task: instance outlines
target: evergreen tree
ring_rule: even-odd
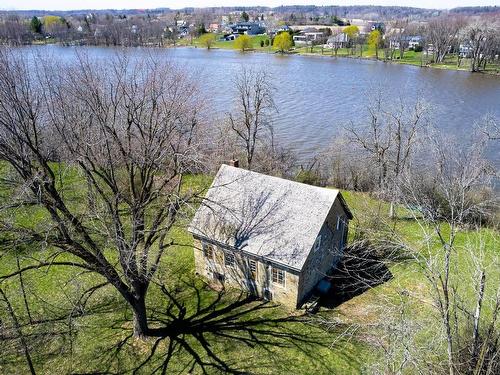
[[[31,30],[35,33],[41,33],[42,25],[42,23],[37,16],[33,16],[31,20],[30,25]]]

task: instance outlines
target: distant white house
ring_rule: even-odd
[[[421,36],[412,36],[409,42],[409,47],[410,49],[414,49],[419,46],[423,46],[422,45],[423,40]]]
[[[395,36],[392,36],[389,41],[390,47],[390,48],[395,49],[399,49],[400,47],[401,42],[403,42],[404,46],[404,48],[415,49],[415,47],[422,45],[422,37],[420,36],[403,36],[399,37]]]
[[[461,43],[459,46],[459,53],[460,57],[465,58],[470,57],[470,56],[472,52],[472,46],[469,44],[471,43]]]
[[[307,44],[310,42],[318,42],[325,38],[325,33],[314,28],[308,28],[310,29],[305,29],[300,31],[299,34],[293,36],[293,41],[297,44]]]
[[[327,42],[326,44],[328,48],[343,48],[347,47],[349,42],[349,38],[347,34],[343,33],[339,33],[328,38]]]

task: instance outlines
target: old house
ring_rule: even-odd
[[[222,165],[219,170],[202,204],[188,227],[194,238],[194,248],[196,272],[212,282],[235,286],[251,292],[260,297],[279,302],[292,308],[300,307],[310,296],[318,282],[332,269],[341,258],[347,236],[348,222],[352,216],[341,194],[338,190],[317,187],[249,171],[232,166]]]

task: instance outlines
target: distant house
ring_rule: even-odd
[[[220,28],[220,25],[217,23],[212,23],[210,24],[209,25],[207,31],[214,33],[215,33],[219,32]]]
[[[412,36],[409,41],[408,43],[408,47],[411,49],[415,49],[417,47],[422,46],[422,44],[423,40],[421,36]]]
[[[371,31],[373,31],[377,30],[384,34],[385,30],[385,24],[381,22],[373,22],[370,27]]]
[[[327,41],[327,47],[332,48],[345,48],[348,46],[349,42],[349,37],[344,33],[338,33],[338,34],[331,36]]]
[[[293,39],[295,43],[299,45],[302,44],[307,44],[310,42],[319,42],[325,39],[325,33],[314,28],[306,28],[308,29],[301,30],[297,35],[293,35]]]
[[[411,49],[415,49],[415,47],[420,46],[422,42],[422,37],[420,36],[402,35],[404,36],[390,35],[389,38],[389,42],[390,48],[395,49],[399,49],[402,41],[404,47],[407,48]]]
[[[233,34],[240,34],[255,35],[262,34],[265,32],[265,28],[258,23],[254,22],[240,22],[233,25],[231,25],[231,27]]]
[[[201,206],[196,213],[189,227],[194,239],[194,253],[196,272],[212,283],[219,283],[237,287],[263,298],[276,301],[292,308],[300,307],[312,294],[316,286],[336,265],[342,256],[347,237],[348,223],[352,216],[339,190],[317,187],[249,171],[224,164],[219,170]]]
[[[470,42],[464,42],[459,45],[459,53],[460,57],[465,58],[466,58],[470,57],[473,52],[473,49]]]
[[[224,35],[221,39],[225,41],[231,41],[237,39],[239,36],[239,34],[228,34]]]
[[[284,32],[290,32],[292,30],[289,26],[285,24],[285,25],[280,26],[276,31],[277,33]]]

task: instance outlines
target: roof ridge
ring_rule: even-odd
[[[235,167],[226,164],[222,164],[217,174],[219,174],[222,167],[228,168],[234,171],[241,171],[249,174],[253,174],[266,177],[270,179],[283,181],[292,184],[297,184],[309,188],[327,192],[340,192],[340,189],[335,188],[323,187],[308,184],[280,177],[270,175],[263,173],[258,172],[245,169],[239,167]]]

